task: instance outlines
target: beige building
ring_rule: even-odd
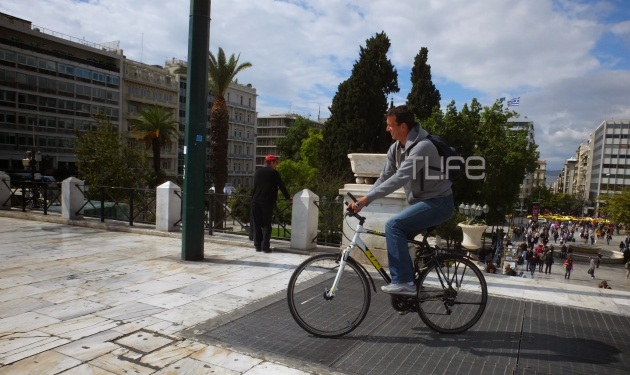
[[[130,132],[133,127],[133,120],[137,119],[140,111],[156,106],[164,108],[173,114],[172,119],[178,122],[178,82],[176,76],[164,68],[145,64],[125,59],[124,62],[123,81],[121,90],[122,94],[122,132]],[[173,146],[164,146],[160,151],[161,169],[167,176],[177,176],[178,156],[178,139],[173,139]],[[148,152],[150,166],[153,162],[152,153]],[[129,137],[135,139],[135,134],[127,133]]]
[[[256,102],[257,97],[256,90],[251,84],[242,85],[237,82],[231,82],[225,96],[229,117],[228,142],[228,183],[235,187],[252,187],[255,163],[256,121],[257,121]],[[186,94],[187,84],[185,74],[176,74],[179,89],[178,96],[179,109],[178,114],[180,123],[185,125],[186,109]],[[178,166],[178,176],[183,176],[184,158],[183,150],[185,142],[185,129],[182,125],[180,132]],[[187,66],[187,61],[173,59],[165,62],[165,68],[173,74],[178,68]],[[210,173],[212,159],[211,154],[212,150],[208,146],[206,162],[206,174],[205,178],[209,187],[212,182],[212,177]],[[208,95],[207,124],[207,140],[210,141],[211,108],[214,97],[210,91]]]

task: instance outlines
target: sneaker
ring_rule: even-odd
[[[381,287],[382,292],[392,294],[410,296],[415,296],[417,292],[415,285],[411,284],[402,283],[400,284],[396,284],[392,283]]]

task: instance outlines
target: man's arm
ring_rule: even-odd
[[[276,170],[277,180],[277,185],[280,190],[286,199],[290,201],[291,199],[290,195],[279,173]]]

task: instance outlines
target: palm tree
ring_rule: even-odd
[[[211,125],[210,130],[211,136],[212,164],[212,169],[213,181],[217,192],[222,193],[227,180],[228,170],[227,156],[228,146],[228,131],[229,115],[225,98],[226,92],[230,84],[238,73],[243,70],[252,66],[248,61],[239,65],[240,54],[236,58],[233,53],[227,61],[223,48],[219,47],[217,59],[210,51],[209,56],[209,85],[214,97],[214,99],[211,110]],[[224,215],[223,208],[223,204],[216,204],[214,212],[214,217],[215,225],[218,229],[222,227]],[[218,194],[219,203],[224,203],[225,197]]]
[[[139,112],[139,116],[134,122],[131,132],[136,134],[136,140],[145,140],[145,145],[147,149],[151,148],[153,156],[153,166],[155,174],[155,184],[160,183],[163,177],[160,168],[161,160],[160,156],[161,148],[165,146],[171,146],[173,143],[173,139],[177,139],[179,132],[178,127],[179,123],[171,118],[173,114],[167,111],[162,107],[155,106],[147,108]]]

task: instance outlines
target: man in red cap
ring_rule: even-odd
[[[281,191],[286,199],[290,201],[290,196],[282,180],[280,175],[276,169],[280,162],[279,158],[274,155],[267,155],[265,158],[265,166],[255,172],[254,179],[254,186],[252,198],[252,217],[253,237],[256,250],[271,253],[270,244],[270,240],[272,228],[272,215],[278,196],[278,188]]]

